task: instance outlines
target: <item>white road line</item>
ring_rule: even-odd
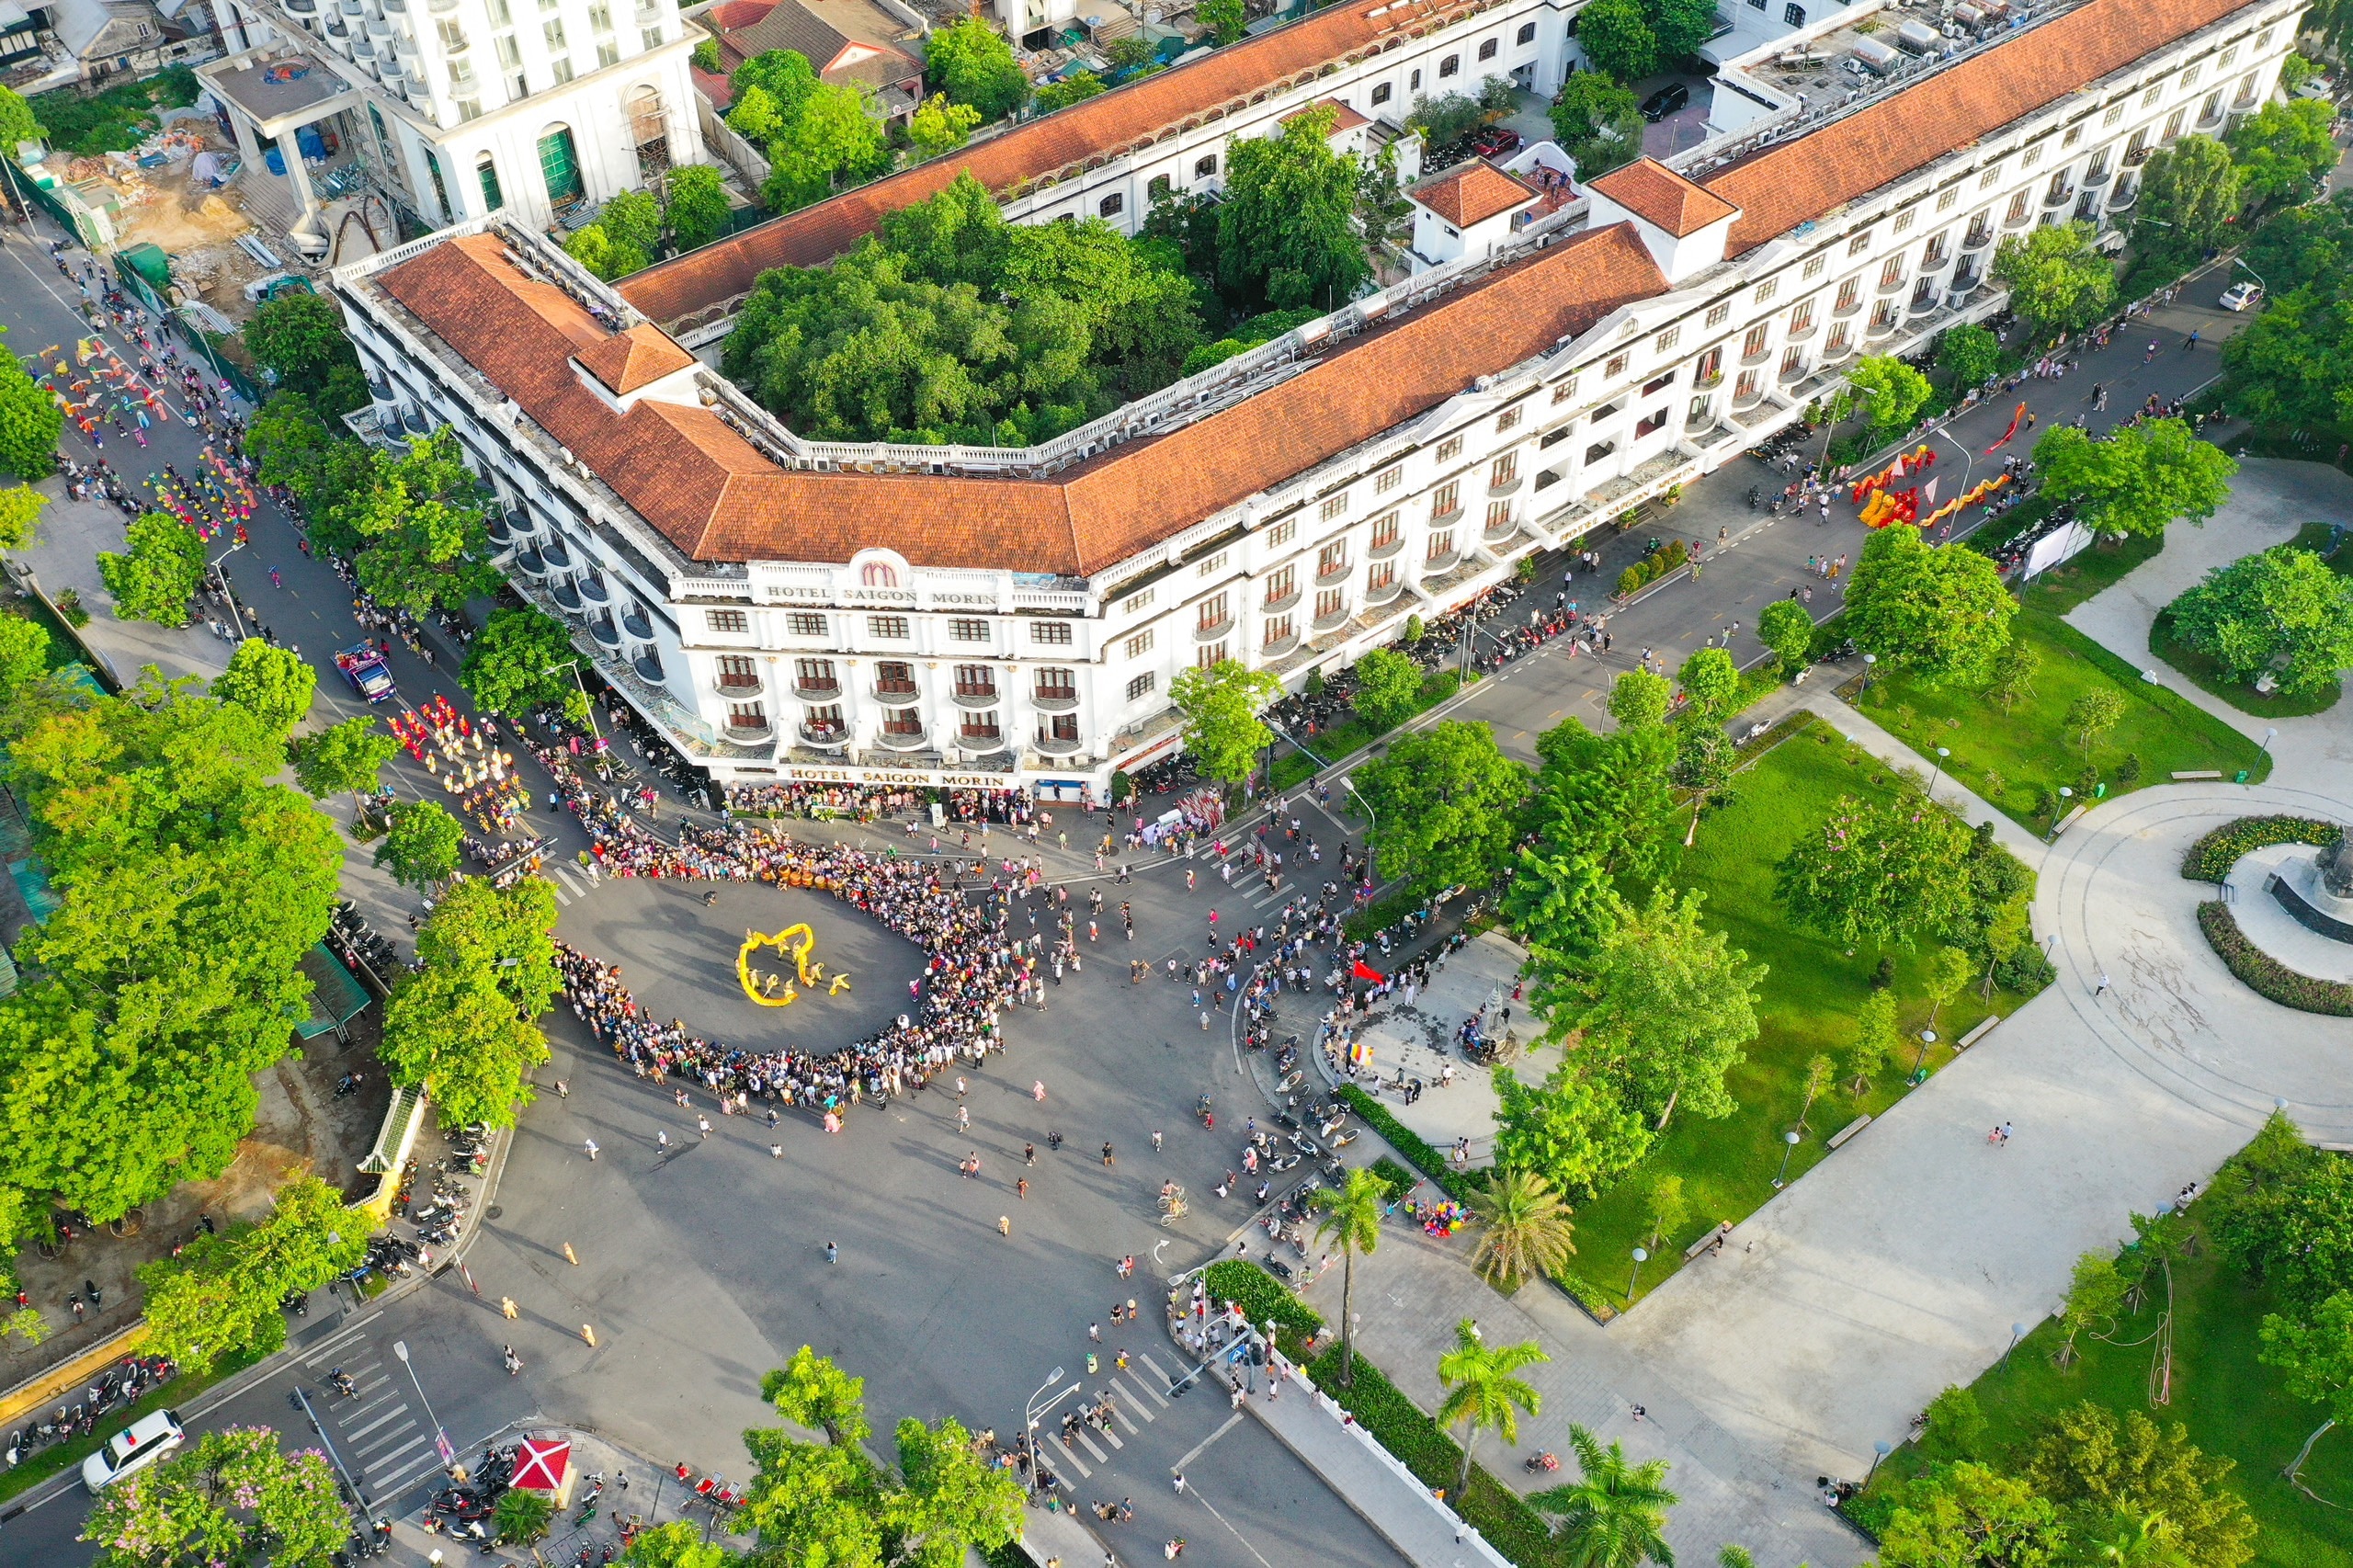
[[[1090,1427],[1082,1425],[1072,1433],[1077,1445],[1084,1448],[1094,1457],[1097,1463],[1108,1463],[1108,1455],[1093,1439]]]
[[[411,1415],[399,1426],[364,1444],[354,1445],[353,1450],[355,1454],[364,1458],[370,1450],[381,1454],[388,1444],[393,1443],[414,1430],[416,1425],[415,1417]]]
[[[1226,1421],[1178,1460],[1171,1469],[1179,1473],[1192,1465],[1195,1460],[1208,1448],[1241,1422],[1245,1418],[1239,1410],[1233,1413]]]
[[[1166,1408],[1169,1403],[1154,1385],[1153,1380],[1142,1377],[1131,1371],[1129,1375],[1129,1380],[1152,1403],[1161,1408]],[[1153,1418],[1148,1415],[1147,1419]]]
[[[402,1490],[439,1468],[438,1453],[428,1445],[422,1450],[421,1462],[412,1464],[410,1468],[370,1483],[380,1497],[395,1495]]]
[[[1141,1434],[1141,1427],[1130,1415],[1124,1405],[1115,1402],[1113,1407],[1114,1419],[1132,1435]]]
[[[1083,1460],[1077,1458],[1074,1450],[1066,1448],[1056,1468],[1065,1465],[1075,1470],[1082,1479],[1091,1478],[1092,1471]]]
[[[417,1454],[430,1454],[438,1467],[438,1455],[429,1439],[420,1433],[399,1448],[389,1452],[364,1469],[363,1475],[373,1477],[380,1471],[394,1474],[405,1473],[405,1470],[397,1470],[395,1465],[415,1469]]]
[[[313,1352],[303,1357],[303,1365],[315,1366],[328,1358],[351,1341],[360,1336],[362,1330],[358,1325],[339,1333]]]
[[[1144,1367],[1152,1372],[1164,1388],[1173,1385],[1174,1381],[1150,1356],[1147,1352],[1139,1352],[1139,1358]]]
[[[390,1422],[409,1413],[409,1408],[403,1403],[361,1426],[346,1428],[344,1434],[347,1440],[354,1443]]]

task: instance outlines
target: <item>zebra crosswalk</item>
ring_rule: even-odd
[[[1090,1403],[1098,1406],[1107,1396],[1110,1401],[1111,1419],[1102,1426],[1082,1420],[1050,1437],[1049,1441],[1058,1438],[1062,1451],[1058,1458],[1049,1457],[1049,1467],[1074,1469],[1082,1480],[1091,1477],[1096,1467],[1110,1463],[1110,1454],[1126,1449],[1120,1430],[1133,1437],[1171,1404],[1167,1392],[1176,1381],[1146,1353],[1137,1353],[1130,1369],[1115,1370],[1101,1384]]]
[[[316,1399],[332,1439],[367,1499],[388,1500],[443,1464],[431,1419],[412,1404],[380,1346],[366,1335],[341,1336],[304,1358],[304,1366],[320,1378],[333,1366],[344,1369],[357,1387],[356,1398],[338,1397],[331,1388],[322,1388]]]
[[[563,906],[588,894],[599,882],[576,865],[562,861],[551,861],[542,867],[541,875],[554,884],[559,905]]]

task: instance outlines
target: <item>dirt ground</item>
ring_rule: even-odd
[[[77,1236],[52,1258],[29,1246],[15,1261],[21,1286],[51,1325],[51,1337],[34,1348],[11,1336],[0,1362],[0,1387],[21,1381],[126,1327],[138,1315],[137,1269],[199,1233],[199,1216],[210,1216],[217,1225],[266,1214],[277,1187],[293,1172],[313,1172],[354,1198],[376,1190],[377,1177],[358,1174],[357,1164],[372,1147],[390,1100],[390,1086],[376,1061],[381,1007],[373,1004],[346,1026],[351,1044],[340,1047],[331,1032],[301,1045],[301,1052],[260,1077],[256,1122],[228,1170],[213,1181],[184,1184],[161,1201],[140,1211],[137,1233],[122,1238],[106,1231]],[[66,1302],[93,1281],[99,1287],[104,1307],[77,1320]],[[335,1083],[347,1072],[363,1075],[362,1088],[339,1099]]]
[[[168,140],[154,143],[171,154],[171,161],[153,168],[131,167],[124,157],[76,160],[70,170],[74,178],[104,178],[121,201],[117,220],[122,247],[152,243],[171,256],[174,281],[233,320],[243,322],[253,313],[242,292],[243,286],[267,271],[234,244],[235,237],[256,227],[235,202],[236,185],[216,191],[192,178],[196,153],[202,149],[233,155],[238,150],[207,120],[183,117],[169,128]]]

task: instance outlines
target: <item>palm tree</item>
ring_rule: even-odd
[[[1644,1562],[1673,1568],[1675,1556],[1662,1536],[1666,1513],[1680,1498],[1663,1484],[1670,1466],[1664,1459],[1630,1466],[1619,1441],[1603,1449],[1589,1429],[1573,1425],[1569,1440],[1579,1463],[1580,1480],[1531,1495],[1528,1502],[1543,1511],[1562,1516],[1558,1535],[1567,1549],[1563,1561],[1572,1568],[1640,1568]]]
[[[2188,1561],[2168,1519],[2159,1511],[2140,1514],[2119,1508],[2102,1528],[2086,1530],[2075,1553],[2078,1561],[2094,1568],[2188,1568]]]
[[[1310,1202],[1324,1214],[1315,1231],[1319,1241],[1336,1241],[1344,1261],[1343,1300],[1341,1316],[1342,1346],[1341,1385],[1349,1387],[1353,1381],[1353,1264],[1358,1253],[1369,1255],[1376,1250],[1390,1184],[1366,1168],[1352,1169],[1343,1188],[1319,1188]]]
[[[1468,1486],[1473,1446],[1482,1428],[1495,1428],[1507,1446],[1518,1442],[1517,1413],[1538,1414],[1541,1403],[1541,1392],[1513,1374],[1531,1364],[1549,1361],[1549,1356],[1533,1341],[1498,1347],[1485,1346],[1472,1319],[1463,1318],[1458,1325],[1456,1347],[1441,1357],[1437,1369],[1440,1381],[1449,1391],[1436,1416],[1440,1426],[1465,1426],[1455,1494],[1459,1503]]]
[[[1751,1552],[1745,1548],[1736,1543],[1727,1543],[1720,1549],[1717,1559],[1719,1568],[1756,1568],[1755,1561]]]
[[[1492,1283],[1512,1286],[1529,1276],[1553,1274],[1574,1252],[1572,1210],[1541,1174],[1497,1169],[1469,1198],[1466,1205],[1485,1228],[1474,1258],[1474,1267]]]

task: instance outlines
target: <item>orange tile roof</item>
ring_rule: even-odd
[[[1474,160],[1410,188],[1407,195],[1458,228],[1465,228],[1540,199],[1541,191],[1482,160]]]
[[[378,276],[375,281],[568,449],[690,559],[847,561],[858,549],[887,542],[921,564],[1084,574],[1098,571],[1456,396],[1476,378],[1522,361],[1667,285],[1629,224],[1581,233],[1338,347],[1307,369],[1202,421],[1113,449],[1050,480],[813,472],[779,469],[706,408],[642,401],[620,415],[578,382],[565,359],[595,354],[612,335],[564,293],[517,272],[493,233],[449,241]]]
[[[1685,237],[1739,210],[1731,203],[1647,156],[1589,181],[1587,187],[1676,237]]]
[[[2076,9],[2042,23],[1817,131],[1753,154],[1708,177],[1706,187],[1742,210],[1730,233],[1726,254],[1735,256],[1893,181],[2245,6],[2250,0],[2090,0]]]
[[[693,357],[658,328],[641,324],[612,336],[576,356],[583,367],[616,395],[626,394],[695,363]]]
[[[618,285],[630,302],[657,323],[676,323],[749,293],[760,271],[779,266],[816,266],[843,252],[892,212],[937,194],[964,171],[1000,197],[1029,180],[1147,145],[1164,131],[1199,123],[1245,106],[1253,97],[1305,85],[1329,62],[1359,58],[1391,35],[1421,31],[1437,19],[1469,9],[1478,0],[1400,0],[1385,6],[1360,0],[1344,0],[1291,23],[979,141],[954,155],[932,160],[642,271]]]
[[[1315,108],[1327,108],[1334,111],[1334,125],[1330,134],[1336,135],[1371,123],[1369,118],[1359,113],[1341,100],[1327,97],[1284,117],[1282,122],[1287,124]]]

